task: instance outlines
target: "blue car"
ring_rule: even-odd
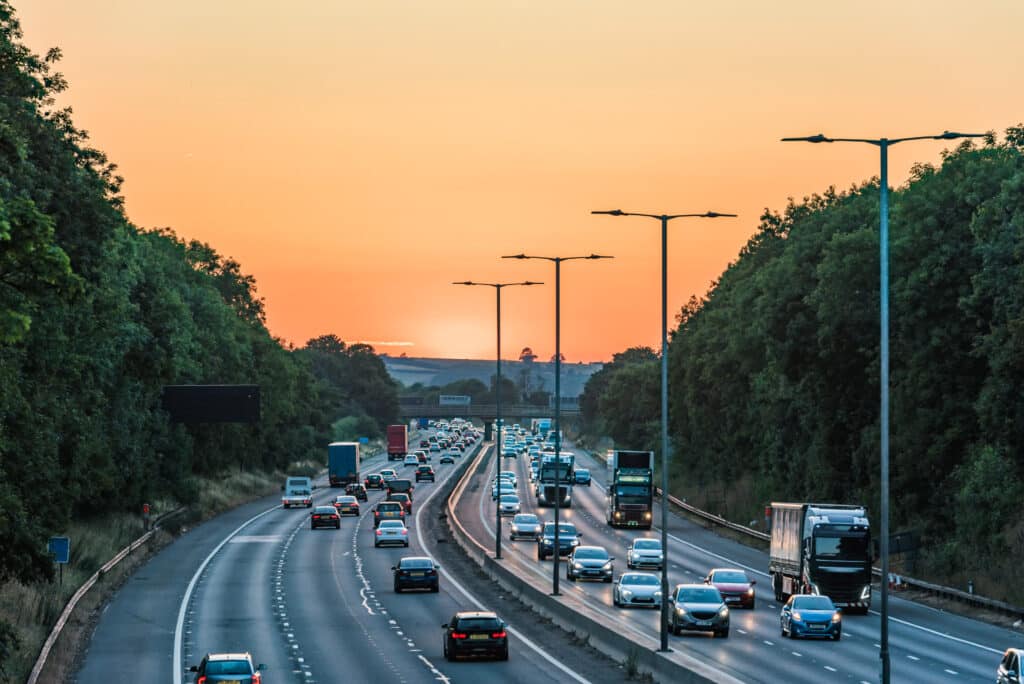
[[[574,472],[574,478],[575,484],[579,485],[590,486],[592,478],[589,470],[584,468],[577,468]]]
[[[799,594],[791,596],[782,609],[780,616],[781,635],[793,638],[829,638],[836,641],[841,640],[842,626],[842,616],[829,597],[809,594]]]

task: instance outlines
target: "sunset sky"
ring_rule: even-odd
[[[517,252],[545,255],[610,254],[615,260],[563,264],[561,349],[569,362],[606,360],[628,346],[660,344],[660,237],[656,221],[589,216],[592,209],[678,213],[711,210],[740,214],[740,218],[676,222],[670,227],[669,310],[674,313],[693,295],[703,295],[756,229],[763,209],[782,210],[789,198],[860,182],[878,173],[877,149],[865,146],[782,144],[780,136],[815,134],[869,137],[998,130],[1024,121],[1024,5],[1020,0],[810,2],[644,0],[361,2],[334,0],[14,0],[29,46],[39,53],[59,45],[70,88],[58,101],[74,108],[76,122],[121,169],[128,216],[139,227],[169,226],[185,238],[205,241],[256,278],[272,334],[297,345],[328,332],[394,355],[494,358],[495,328],[494,290],[452,286],[451,280],[544,280],[545,287],[505,289],[502,300],[503,357],[512,358],[526,345],[544,359],[554,354],[554,265],[499,259]],[[927,141],[896,146],[890,153],[890,181],[902,185],[913,162],[937,162],[944,143]]]

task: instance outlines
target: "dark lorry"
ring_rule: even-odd
[[[328,445],[328,467],[329,483],[331,487],[338,487],[359,482],[360,454],[360,444],[352,442],[333,442]]]
[[[828,596],[838,606],[853,612],[868,613],[871,599],[872,547],[869,521],[864,507],[852,505],[793,503],[773,503],[771,507],[771,531],[769,572],[776,599],[784,602],[791,594],[806,593]]]

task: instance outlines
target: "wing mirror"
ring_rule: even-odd
[[[756,580],[750,580],[749,584],[752,586],[757,584]]]
[[[261,663],[256,667],[257,671],[263,671],[267,669],[266,665]]]
[[[397,570],[397,566],[391,566],[391,570],[393,571]]]
[[[191,672],[198,672],[198,666],[194,665],[190,667],[189,667],[188,671]]]
[[[449,624],[447,623],[441,624],[442,628],[449,628]]]

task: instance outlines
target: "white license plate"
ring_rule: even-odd
[[[474,634],[470,635],[470,640],[484,640],[488,639],[488,635],[484,634]]]
[[[825,629],[825,625],[817,625],[813,624],[809,626],[811,630],[813,630],[820,631]]]
[[[699,626],[709,626],[711,625],[711,621],[709,620],[699,620],[695,623]]]

